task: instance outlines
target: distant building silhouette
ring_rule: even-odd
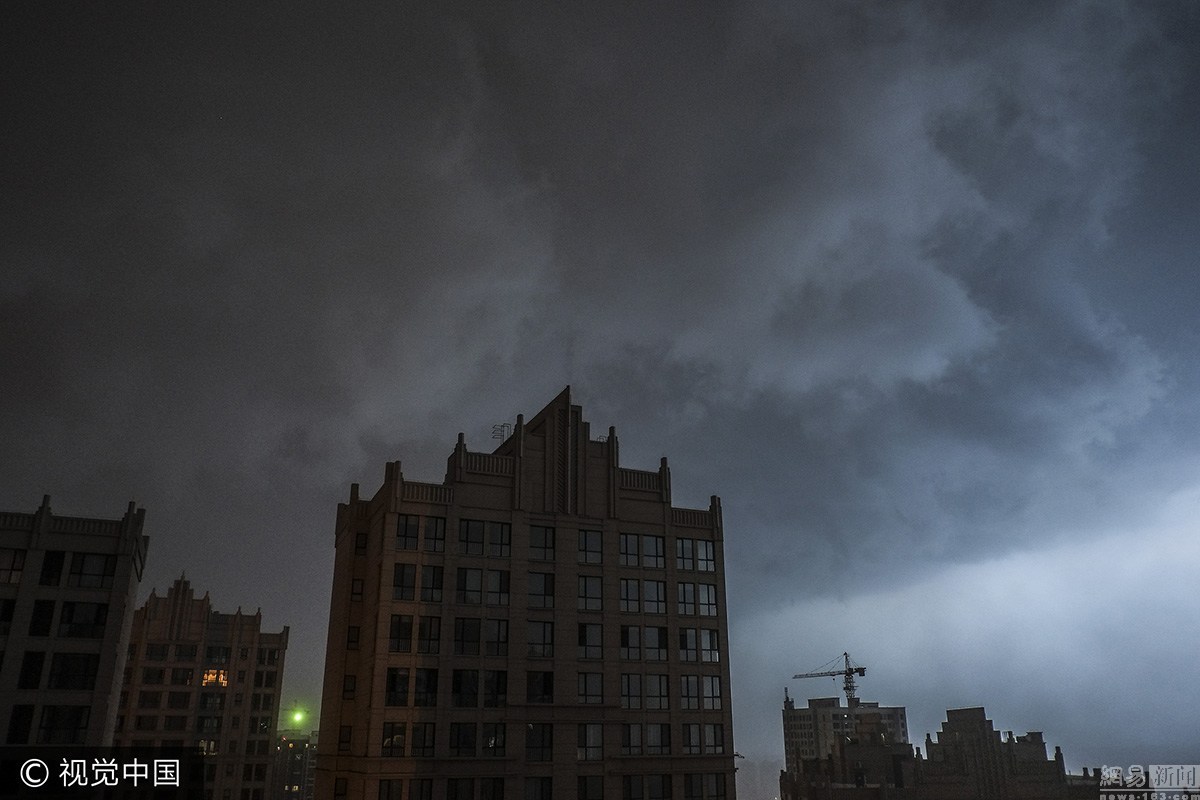
[[[196,599],[189,581],[180,576],[162,597],[153,592],[134,616],[115,738],[119,745],[197,747],[204,753],[207,788],[215,799],[267,800],[269,769],[275,756],[277,722],[289,628],[273,633],[261,631],[261,611],[245,615],[240,608],[233,614],[214,612],[208,594]]]
[[[370,499],[359,498],[357,484],[338,509],[335,565],[319,744],[317,797],[332,798],[526,800],[636,798],[640,800],[724,800],[735,795],[721,509],[715,495],[706,510],[673,508],[666,458],[656,472],[621,468],[614,429],[602,441],[594,439],[567,389],[527,423],[519,416],[510,435],[491,453],[469,452],[461,433],[441,484],[406,481],[398,462],[387,464],[383,485]]]
[[[856,697],[848,706],[842,706],[839,697],[809,699],[807,707],[797,708],[785,689],[783,720],[785,751],[785,768],[789,771],[798,771],[801,761],[828,756],[841,741],[856,734],[861,716],[869,715],[877,719],[881,734],[891,743],[908,743],[906,711],[905,707],[882,707],[876,702],[859,701]]]
[[[316,750],[318,738],[317,732],[312,732],[297,730],[281,730],[278,735],[272,775],[272,783],[267,794],[267,800],[313,800],[315,791]]]
[[[0,729],[7,744],[110,744],[117,714],[119,688],[138,585],[142,575],[149,539],[142,534],[145,512],[130,503],[124,517],[115,520],[56,516],[51,512],[48,495],[34,514],[0,512],[0,654]]]
[[[1061,750],[1056,747],[1053,759],[1047,758],[1045,741],[1039,731],[1016,737],[1011,731],[1003,741],[982,708],[950,709],[936,741],[926,736],[926,758],[910,744],[890,742],[879,714],[859,715],[855,732],[841,738],[826,757],[802,760],[797,769],[780,773],[780,800],[1004,800],[1094,800],[1099,790],[1098,779],[1066,774]]]

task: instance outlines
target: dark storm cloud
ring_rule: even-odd
[[[1184,347],[1197,284],[1178,259],[1197,252],[1184,220],[1191,192],[1171,172],[1195,83],[1195,11],[1164,3],[855,3],[803,4],[414,6],[245,8],[8,10],[6,59],[0,365],[5,508],[26,509],[49,491],[59,513],[116,514],[130,496],[149,506],[154,538],[150,581],[162,588],[183,568],[222,605],[263,605],[270,624],[292,623],[295,651],[321,652],[334,504],[355,480],[372,492],[386,459],[401,458],[408,478],[438,481],[457,430],[474,449],[489,449],[491,425],[535,410],[570,382],[597,434],[616,424],[626,465],[649,468],[670,455],[677,503],[703,506],[712,491],[725,500],[732,612],[745,631],[881,592],[930,585],[955,571],[1073,543],[1085,549],[1194,482],[1195,365]],[[774,731],[776,679],[734,663],[740,729]],[[293,659],[296,696],[317,697],[320,662]],[[844,646],[827,638],[803,643],[817,664]],[[770,754],[776,735],[738,746]],[[979,694],[1011,677],[995,666]],[[986,614],[985,599],[962,597],[963,608]],[[1146,282],[1128,275],[1152,264]]]

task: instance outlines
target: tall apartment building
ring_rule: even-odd
[[[615,431],[595,440],[567,388],[528,422],[519,416],[510,436],[492,453],[470,452],[461,433],[441,484],[406,481],[398,461],[387,464],[382,487],[368,500],[352,485],[349,500],[337,508],[336,551],[317,771],[318,798],[586,800],[715,800],[735,797],[721,507],[714,495],[707,509],[673,508],[666,458],[655,472],[621,468]]]
[[[124,517],[114,520],[57,516],[52,514],[47,495],[35,513],[0,513],[0,728],[7,744],[110,744],[117,711],[119,687],[138,585],[143,571],[149,538],[142,534],[145,512],[130,503]]]
[[[803,760],[818,758],[825,758],[833,752],[836,744],[856,735],[861,716],[870,716],[873,725],[880,725],[882,734],[892,743],[908,743],[906,707],[885,707],[876,702],[854,701],[852,705],[843,706],[839,697],[809,699],[807,707],[797,708],[793,699],[788,696],[785,688],[783,719],[786,770],[797,773]]]
[[[265,800],[276,743],[277,722],[289,628],[274,633],[262,631],[261,611],[245,615],[240,608],[233,614],[214,612],[208,593],[197,599],[188,580],[181,575],[162,597],[153,591],[134,616],[115,738],[117,745],[198,747],[204,753],[207,795],[215,800]]]

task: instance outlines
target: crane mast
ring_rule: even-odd
[[[855,676],[865,676],[865,667],[853,665],[847,653],[843,652],[844,664],[844,669],[795,674],[792,679],[799,679],[821,677],[843,677],[843,688],[846,694],[848,707],[854,707],[858,705],[858,699],[856,693],[856,687]]]

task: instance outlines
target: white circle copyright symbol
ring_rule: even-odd
[[[49,771],[47,765],[42,761],[38,759],[29,759],[22,766],[20,772],[20,776],[23,783],[28,787],[35,788],[42,786],[47,782],[49,775]],[[40,779],[35,775],[35,771],[40,768],[42,772]]]

